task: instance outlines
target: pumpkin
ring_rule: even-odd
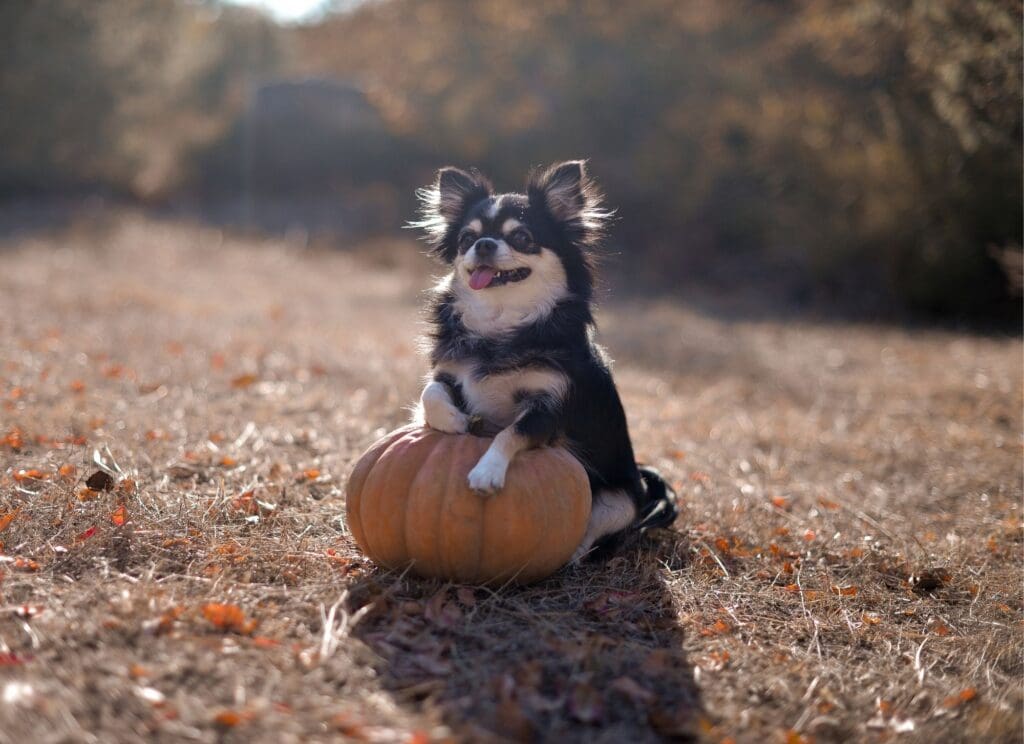
[[[387,435],[371,446],[358,461],[346,486],[348,524],[356,542],[369,558],[383,566],[398,570],[409,568],[418,575],[474,584],[528,583],[548,576],[567,562],[582,540],[590,515],[591,497],[588,478],[582,465],[563,447],[547,447],[520,452],[509,467],[504,488],[496,495],[484,496],[469,490],[467,476],[493,440],[469,434],[455,435],[409,425]]]

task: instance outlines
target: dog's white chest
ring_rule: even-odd
[[[504,428],[515,422],[523,395],[543,392],[562,397],[566,391],[567,381],[564,375],[554,370],[534,368],[520,369],[498,374],[478,375],[475,366],[467,364],[445,365],[443,370],[455,376],[461,386],[463,397],[470,415],[479,416],[496,426]]]

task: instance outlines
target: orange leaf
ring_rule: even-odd
[[[947,708],[954,708],[971,701],[977,696],[976,688],[970,687],[964,689],[956,695],[948,697],[943,701],[943,706]]]
[[[113,524],[117,526],[122,526],[126,523],[128,516],[127,508],[123,505],[118,506],[111,515],[110,519]]]
[[[235,711],[229,710],[222,710],[214,716],[213,721],[219,726],[227,728],[235,727],[236,726],[243,722],[243,716]]]
[[[784,497],[776,496],[771,499],[772,504],[779,509],[783,509],[787,508],[789,504],[789,500]]]
[[[83,542],[88,539],[95,535],[96,531],[96,526],[92,526],[75,536],[74,541],[77,542]]]
[[[20,509],[16,509],[0,517],[0,532],[6,529],[13,521],[19,513]]]
[[[881,618],[877,614],[871,613],[863,613],[861,618],[864,623],[871,625],[877,625],[882,622]]]
[[[427,734],[421,731],[413,731],[406,740],[406,744],[430,744],[431,739]]]
[[[834,584],[831,588],[832,593],[842,596],[856,596],[858,592],[858,588],[854,586],[841,587]]]
[[[819,505],[826,509],[833,510],[838,510],[840,507],[840,503],[822,497],[818,499]]]
[[[934,626],[932,630],[936,635],[944,637],[950,635],[951,631],[949,627],[945,624],[939,620]]]
[[[74,479],[77,473],[77,469],[75,465],[69,463],[61,466],[58,471],[59,475],[63,478],[69,480]]]
[[[815,540],[816,536],[815,532],[809,529],[804,532],[804,540],[809,542]]]
[[[786,734],[786,744],[811,744],[812,739],[804,736],[793,730],[789,730]]]
[[[715,544],[718,549],[722,552],[726,554],[730,552],[730,544],[728,540],[724,537],[720,537],[715,540]]]
[[[264,636],[256,636],[252,638],[252,642],[255,647],[264,649],[275,648],[281,644],[280,640]]]
[[[14,568],[27,570],[30,571],[38,571],[40,567],[39,563],[34,560],[18,556],[13,563]]]
[[[86,388],[85,384],[80,380],[75,379],[71,382],[69,387],[72,392],[77,393],[82,393]]]
[[[257,381],[257,376],[250,373],[237,376],[230,381],[233,388],[240,389],[247,388]]]
[[[321,470],[314,468],[304,470],[303,475],[307,480],[315,480],[321,476]]]
[[[23,482],[26,480],[44,480],[50,476],[47,473],[38,469],[33,468],[27,470],[23,469],[14,473],[14,479],[18,482]]]
[[[245,635],[250,635],[257,625],[257,621],[248,621],[243,611],[236,605],[231,604],[209,603],[202,608],[203,615],[214,627],[227,631],[233,631]]]
[[[24,440],[22,432],[19,429],[15,428],[9,431],[3,440],[3,444],[12,449],[17,450],[22,448],[24,444]]]
[[[235,467],[237,464],[237,460],[230,456],[226,455],[221,458],[220,464],[225,467]]]

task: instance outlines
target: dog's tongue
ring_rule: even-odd
[[[497,272],[494,268],[487,266],[481,266],[472,271],[469,281],[471,288],[475,290],[479,290],[488,287]]]

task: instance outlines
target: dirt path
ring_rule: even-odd
[[[861,327],[718,321],[672,305],[611,304],[602,315],[603,338],[614,357],[638,453],[670,475],[685,499],[676,532],[659,532],[606,565],[567,570],[534,588],[494,593],[413,580],[377,571],[356,554],[342,518],[344,480],[355,458],[377,435],[401,422],[424,368],[415,348],[417,308],[427,266],[407,259],[411,243],[380,243],[367,250],[375,261],[132,215],[108,214],[71,229],[2,239],[0,253],[0,741],[236,740],[240,741],[522,739],[622,742],[693,736],[712,741],[1020,741],[1022,704],[1021,475],[1022,348],[1020,341]],[[120,473],[113,491],[86,490],[95,454]],[[244,617],[233,617],[217,605],[238,605]]]

